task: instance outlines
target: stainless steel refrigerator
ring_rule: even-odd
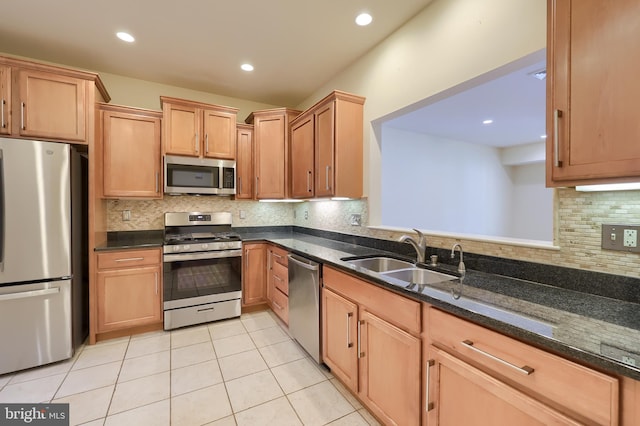
[[[71,148],[69,144],[0,138],[0,374],[32,367],[69,358],[73,355],[72,319],[71,174]]]

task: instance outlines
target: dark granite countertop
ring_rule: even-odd
[[[603,370],[640,380],[640,304],[555,286],[467,269],[464,278],[411,290],[404,288],[406,283],[353,265],[341,259],[348,257],[381,254],[402,258],[396,254],[364,246],[334,240],[297,232],[243,232],[243,241],[268,241],[292,252],[350,273],[407,297],[424,302],[479,324],[545,349],[594,366]],[[443,272],[455,273],[456,268],[442,263],[438,268]],[[452,295],[452,291],[462,296],[456,300]]]
[[[159,247],[163,246],[164,230],[144,230],[142,231],[124,231],[108,232],[106,244],[96,247],[94,251],[105,251],[129,249]]]
[[[372,283],[413,299],[426,302],[441,309],[502,333],[564,356],[590,364],[603,370],[640,380],[640,305],[634,297],[624,300],[607,296],[606,291],[599,288],[590,293],[575,290],[571,286],[546,284],[470,269],[468,264],[464,278],[419,288],[407,289],[404,282],[352,265],[342,258],[380,254],[409,260],[413,259],[394,252],[358,244],[358,237],[348,237],[346,242],[295,231],[291,228],[277,231],[245,228],[238,230],[244,242],[268,241],[292,252],[355,275]],[[109,232],[107,243],[95,250],[102,251],[162,246],[163,230],[143,231]],[[456,275],[456,267],[441,263],[438,270]],[[454,299],[452,291],[461,298]],[[584,273],[576,269],[575,274]]]

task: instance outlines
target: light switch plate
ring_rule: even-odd
[[[625,225],[621,224],[617,225],[603,224],[602,227],[601,242],[601,246],[603,249],[624,251],[631,252],[636,252],[640,253],[640,248],[637,241],[638,232],[640,229],[640,225]]]

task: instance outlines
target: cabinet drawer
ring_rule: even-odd
[[[465,360],[514,387],[588,424],[613,425],[618,424],[618,380],[550,353],[430,307],[427,322],[431,344]]]
[[[98,258],[97,265],[98,269],[124,268],[151,265],[156,265],[160,264],[160,249],[146,249],[144,250],[128,250],[99,253],[97,257]]]
[[[275,262],[273,264],[272,276],[275,287],[281,291],[286,295],[288,295],[288,288],[289,290],[288,281],[288,268],[279,263]]]
[[[288,316],[289,312],[288,301],[288,297],[283,293],[279,290],[275,289],[272,296],[272,308],[274,312],[284,323],[288,325]]]
[[[419,334],[421,330],[421,307],[420,303],[393,293],[368,282],[360,280],[350,275],[338,271],[329,267],[323,267],[323,286],[329,288],[364,307],[378,316],[397,326],[415,334]]]
[[[278,264],[285,267],[286,269],[288,266],[288,260],[287,256],[288,252],[278,247],[272,246],[272,252],[274,263],[274,267],[276,263],[277,264]]]

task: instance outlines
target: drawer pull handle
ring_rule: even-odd
[[[283,279],[276,275],[273,275],[274,278],[281,282],[283,282]]]
[[[506,366],[522,374],[526,375],[530,375],[535,371],[533,368],[526,365],[520,367],[510,363],[498,357],[480,349],[474,346],[474,341],[466,340],[461,343],[466,347],[501,364]]]
[[[115,259],[115,262],[124,262],[135,261],[139,261],[144,260],[144,257],[134,257],[136,258],[131,258]]]
[[[429,390],[430,386],[430,371],[431,367],[435,364],[435,360],[431,359],[427,361],[426,368],[426,375],[425,396],[426,402],[425,411],[427,412],[431,411],[434,407],[434,405],[430,400],[430,394]]]
[[[206,133],[205,136],[205,154],[208,154],[209,152],[209,144],[208,133]]]
[[[24,114],[25,108],[25,103],[23,102],[21,102],[21,128],[22,130],[26,130]]]
[[[0,110],[1,122],[1,126],[2,128],[6,128],[5,117],[4,110],[5,102],[6,104],[4,97],[0,105],[1,111]]]
[[[195,153],[198,153],[199,151],[199,135],[197,131],[195,135],[194,145],[195,149]]]
[[[274,304],[277,309],[281,310],[285,309],[276,302],[274,300],[272,303]]]
[[[213,311],[216,308],[212,307],[208,307],[210,308],[206,308],[198,309],[197,311],[198,313],[203,312]]]
[[[351,318],[353,315],[354,314],[350,312],[348,313],[347,314],[347,347],[349,348],[353,347],[353,343],[351,342],[350,329],[350,322]]]

